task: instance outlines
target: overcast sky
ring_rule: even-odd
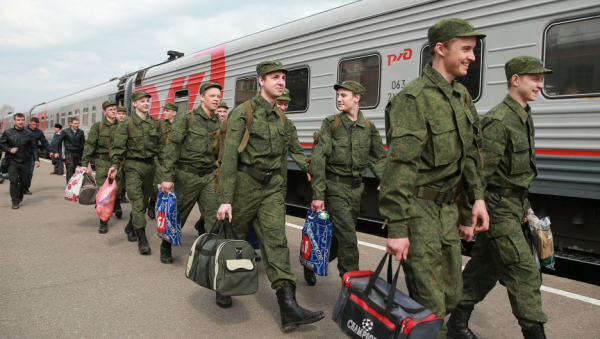
[[[208,1],[204,0],[145,0],[141,1],[115,0],[90,1],[86,0],[19,0],[15,1],[2,1],[0,8],[0,105],[9,104],[18,110],[43,102],[52,100],[107,81],[112,78],[166,60],[168,50],[176,50],[188,54],[266,29],[349,3],[355,0],[317,0],[287,1],[259,0],[255,1],[227,0]]]

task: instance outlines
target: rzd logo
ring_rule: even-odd
[[[164,212],[160,212],[157,217],[157,228],[159,233],[164,233],[166,229],[166,220]]]
[[[301,253],[304,259],[308,259],[308,258],[312,252],[312,246],[310,241],[306,235],[304,234],[303,233],[302,240],[301,249]]]

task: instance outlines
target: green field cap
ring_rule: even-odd
[[[259,77],[263,77],[267,74],[272,72],[279,71],[286,73],[288,72],[283,66],[281,62],[277,61],[264,61],[257,65],[256,70],[257,73]]]
[[[127,112],[127,110],[125,106],[117,106],[117,111],[122,111]]]
[[[200,94],[204,93],[208,88],[210,88],[214,87],[220,89],[218,90],[222,90],[222,86],[219,83],[215,82],[211,82],[207,83],[204,83],[200,88]]]
[[[429,46],[432,48],[438,43],[447,41],[457,37],[469,37],[473,36],[479,39],[483,39],[487,36],[481,33],[475,32],[473,25],[464,19],[456,18],[452,18],[448,19],[444,19],[438,22],[429,28],[428,33]]]
[[[545,68],[543,62],[539,59],[534,57],[528,56],[518,56],[508,61],[505,65],[505,72],[507,80],[511,78],[514,75],[531,74],[540,73],[551,74],[554,72],[552,70]]]
[[[219,107],[223,107],[227,109],[228,109],[227,103],[223,101],[221,101],[218,106]]]
[[[291,101],[291,99],[289,95],[290,93],[290,92],[286,87],[283,92],[281,96],[277,98],[276,99],[276,100],[287,101]]]
[[[355,94],[361,95],[361,97],[364,96],[365,90],[365,88],[359,83],[355,81],[345,81],[340,84],[338,84],[334,85],[334,88],[337,92],[338,89],[343,88],[351,91]]]
[[[131,97],[132,102],[133,101],[136,101],[143,97],[146,97],[151,98],[151,95],[150,95],[144,91],[138,91],[134,93],[133,93]]]
[[[171,110],[176,111],[178,110],[178,106],[176,104],[172,103],[166,103],[162,108]]]
[[[102,107],[104,111],[107,108],[105,107],[112,106],[116,106],[116,102],[113,100],[107,100],[102,103]]]

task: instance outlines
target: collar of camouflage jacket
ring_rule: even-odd
[[[527,120],[531,112],[530,106],[527,104],[525,108],[522,107],[520,103],[519,103],[513,98],[508,93],[504,99],[504,103],[511,108],[511,110],[515,112],[519,117],[524,124]]]
[[[348,114],[344,113],[342,114],[341,119],[342,122],[346,128],[347,129],[348,129],[354,124],[363,128],[367,127],[366,126],[362,112],[359,110],[357,119],[356,121],[352,121]]]
[[[445,94],[448,99],[452,98],[452,93],[455,91],[461,95],[466,94],[458,85],[456,78],[451,85],[438,71],[433,68],[431,64],[427,63],[423,70],[423,75],[427,76],[430,80],[432,82]]]
[[[272,106],[259,92],[253,99],[254,102],[258,105],[262,106],[268,114],[269,113],[274,113],[278,115],[280,114],[275,110],[276,106],[275,102]]]
[[[213,112],[212,116],[209,117],[207,113],[203,110],[202,106],[200,105],[197,109],[195,113],[198,113],[199,115],[200,116],[206,120],[213,120],[218,119],[218,114],[216,114]]]
[[[134,123],[137,125],[141,124],[142,122],[146,122],[151,123],[151,120],[152,118],[149,113],[146,113],[146,119],[144,120],[137,114],[135,110],[134,110],[130,118],[132,118]]]

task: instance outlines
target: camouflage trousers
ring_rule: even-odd
[[[159,163],[157,159],[155,159],[157,165],[156,166],[156,170],[153,179],[153,188],[151,198],[152,198],[156,199],[158,192],[158,187],[162,182],[162,167],[160,163]]]
[[[452,312],[461,299],[462,278],[461,274],[462,268],[461,245],[456,225],[458,218],[458,210],[455,204],[436,205],[433,201],[415,198],[411,210],[411,219],[408,231],[410,244],[408,255],[404,265],[405,279],[411,298],[428,308],[437,316],[444,317]],[[437,338],[442,339],[446,338],[447,328],[443,323]]]
[[[471,253],[471,259],[467,264],[463,273],[464,284],[461,305],[472,305],[482,301],[489,292],[495,287],[499,279],[506,288],[513,313],[522,328],[528,329],[539,323],[547,323],[547,317],[542,310],[542,305],[540,288],[541,284],[540,274],[521,229],[521,220],[514,219],[503,221],[496,219],[490,219],[495,223],[490,225],[490,229],[500,222],[511,225],[515,232],[493,238],[489,232],[485,232],[478,235]],[[495,217],[490,210],[490,218]]]
[[[108,175],[108,170],[112,167],[110,162],[98,159],[95,159],[95,173],[96,187],[99,188],[104,184]],[[121,197],[118,193],[123,187],[122,179],[118,174],[116,178],[117,184],[117,192],[116,201],[121,201]]]
[[[353,188],[349,185],[335,181],[327,180],[325,195],[325,207],[330,217],[333,227],[333,237],[330,249],[330,262],[337,258],[338,262],[337,267],[341,278],[346,272],[359,270],[359,255],[356,231],[357,220],[360,208],[360,202],[361,196],[364,190],[364,184],[357,188]]]
[[[211,173],[203,176],[202,177],[177,169],[175,174],[174,183],[174,190],[177,196],[177,205],[181,218],[181,223],[182,229],[185,224],[188,217],[195,204],[198,203],[200,213],[205,222],[207,232],[216,220],[216,216],[219,205],[218,195],[214,193],[215,175]]]
[[[125,190],[126,184],[124,172],[124,166],[123,164],[118,168],[117,177],[117,183],[118,187],[117,194],[117,199],[121,200],[123,196],[123,194]]]
[[[131,159],[127,159],[124,165],[127,193],[130,201],[132,213],[132,221],[134,229],[146,228],[146,222],[145,215],[149,199],[153,193],[153,180],[156,169],[156,163],[152,162],[148,163]]]
[[[267,276],[271,282],[271,287],[276,290],[286,283],[296,283],[297,277],[291,272],[290,253],[287,241],[285,226],[285,205],[281,188],[283,183],[281,175],[275,175],[268,184],[263,183],[244,172],[237,171],[235,191],[232,206],[232,223],[238,239],[244,239],[248,231],[249,225],[253,223],[258,240]]]

